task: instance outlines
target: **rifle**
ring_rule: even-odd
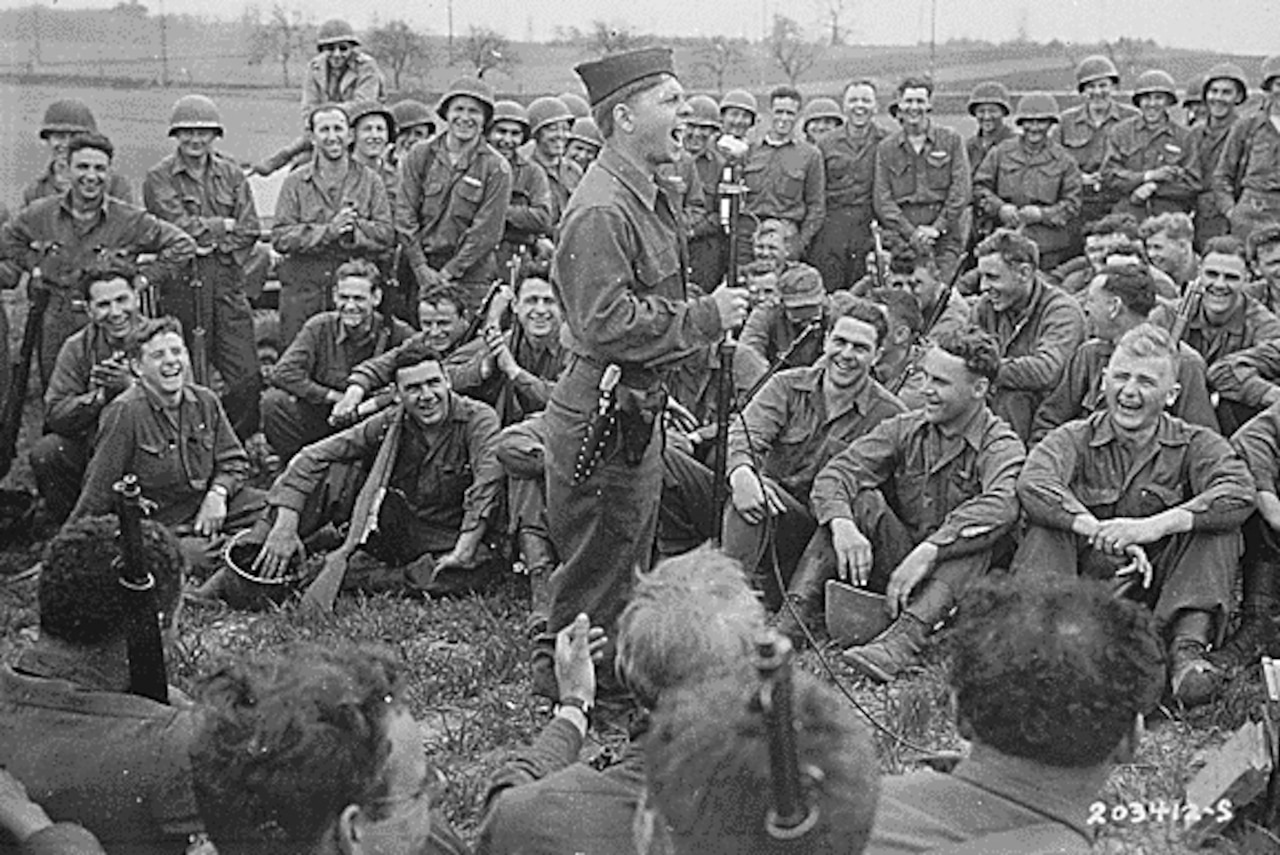
[[[117,495],[121,535],[122,560],[119,566],[119,584],[125,589],[128,606],[127,643],[131,693],[167,704],[168,692],[164,653],[154,594],[156,584],[154,575],[146,566],[143,549],[142,517],[148,513],[148,502],[143,498],[135,475],[127,474],[112,487]]]
[[[794,719],[791,662],[792,645],[788,639],[769,629],[756,642],[755,663],[761,684],[752,704],[763,714],[768,741],[771,774],[772,806],[766,818],[766,830],[773,839],[792,841],[802,837],[815,826],[819,817],[819,808],[814,804],[809,804],[798,759]]]
[[[462,337],[458,340],[458,347],[473,339],[482,327],[490,311],[493,301],[504,283],[499,279],[493,282],[476,314],[470,322]]]
[[[875,275],[877,282],[877,287],[883,288],[888,286],[888,273],[885,269],[883,256],[884,252],[883,233],[879,223],[873,219],[870,224],[874,245],[874,253]]]
[[[918,338],[922,340],[927,338],[945,311],[954,293],[954,286],[960,275],[966,260],[973,250],[969,249],[961,255],[951,276],[941,296],[925,320]],[[889,387],[889,391],[896,395],[914,372],[922,355],[923,350],[917,350],[909,359],[903,370]]]
[[[520,277],[525,255],[528,250],[526,245],[521,244],[508,262],[509,274],[509,279],[508,283],[513,296],[517,293]],[[514,396],[514,388],[512,382],[503,382],[497,403],[496,410],[504,424],[510,413]],[[524,336],[523,327],[518,320],[512,324],[511,337],[508,347],[514,359]]]
[[[191,363],[194,382],[206,387],[209,382],[209,367],[208,363],[206,301],[205,286],[199,272],[197,259],[193,258],[190,263],[191,274],[190,287],[193,304],[193,324],[191,334]]]
[[[387,279],[387,287],[384,293],[398,293],[401,288],[399,273],[403,250],[403,246],[398,240],[393,255]],[[381,302],[380,308],[387,323],[391,323],[394,316],[392,301],[385,299]]]
[[[6,477],[17,454],[17,442],[22,423],[22,416],[29,383],[32,360],[43,339],[43,321],[50,299],[50,290],[45,286],[41,262],[59,246],[53,242],[32,244],[32,249],[37,253],[38,261],[31,269],[27,287],[30,304],[24,327],[18,363],[8,395],[4,402],[3,423],[0,427],[0,478]]]
[[[1197,276],[1193,281],[1189,282],[1178,304],[1175,316],[1170,329],[1170,336],[1176,346],[1182,339],[1188,325],[1198,312],[1206,287],[1201,278]]]
[[[728,429],[732,414],[734,387],[733,367],[736,344],[732,331],[726,331],[717,349],[719,371],[716,400],[716,415],[717,429],[712,456],[712,507],[717,515],[717,544],[723,543],[723,508],[728,496],[726,477]],[[742,198],[746,191],[741,174],[741,158],[736,157],[726,161],[719,190],[722,198],[722,221],[728,233],[728,266],[726,280],[730,287],[736,287],[738,282],[738,222],[741,215]]]

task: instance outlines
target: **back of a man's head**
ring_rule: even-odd
[[[643,707],[652,709],[666,690],[748,668],[755,634],[764,626],[765,614],[739,563],[708,547],[703,547],[659,563],[652,571],[637,578],[631,600],[619,619],[616,663],[620,677]]]
[[[963,600],[952,635],[951,686],[956,696],[961,733],[1005,754],[1056,767],[1087,768],[1107,763],[1122,740],[1133,732],[1136,717],[1156,707],[1164,684],[1164,653],[1151,613],[1136,603],[1114,597],[1106,584],[1065,575],[989,580],[974,586]]]
[[[125,635],[130,604],[128,592],[118,583],[122,550],[118,519],[114,516],[83,518],[67,524],[46,546],[38,589],[41,634],[64,643],[83,648],[102,647],[122,640]],[[161,525],[143,520],[143,563],[156,582],[154,593],[156,606],[162,616],[171,617],[176,609],[181,589],[184,561],[174,536]]]
[[[728,678],[675,691],[663,699],[646,742],[646,766],[650,803],[659,809],[670,833],[670,842],[676,855],[784,855],[837,855],[854,855],[863,851],[868,841],[879,793],[878,763],[867,730],[845,699],[807,673],[797,670],[793,674],[793,716],[796,738],[796,753],[806,807],[817,809],[815,824],[796,840],[779,839],[770,832],[767,822],[774,805],[769,731],[759,702],[760,682],[752,677]]]
[[[387,730],[393,714],[404,709],[400,695],[401,669],[391,657],[377,650],[355,645],[298,644],[281,651],[227,664],[205,680],[200,696],[205,712],[190,752],[196,798],[210,838],[222,855],[269,852],[296,855],[314,852],[348,806],[357,805],[375,815],[384,813],[389,784],[385,768],[393,747]]]

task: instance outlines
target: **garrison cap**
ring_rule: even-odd
[[[788,308],[801,308],[821,305],[826,301],[827,295],[820,275],[816,269],[806,264],[788,265],[778,276],[778,287],[782,304]]]
[[[672,49],[663,47],[656,47],[605,56],[600,59],[579,64],[575,70],[587,88],[591,105],[596,106],[612,95],[630,84],[647,78],[665,74],[675,76]]]

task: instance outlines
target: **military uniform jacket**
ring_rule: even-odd
[[[1280,192],[1280,133],[1270,120],[1268,97],[1257,111],[1236,121],[1229,131],[1213,173],[1212,184],[1220,213],[1227,215],[1245,189],[1263,192]]]
[[[823,390],[826,362],[824,357],[813,366],[783,370],[772,376],[747,406],[740,419],[730,420],[726,472],[731,473],[740,466],[747,466],[776,481],[802,502],[807,502],[816,475],[831,458],[883,420],[904,412],[906,407],[871,377],[845,410],[828,413]]]
[[[1243,459],[1254,479],[1258,491],[1277,493],[1280,489],[1280,402],[1270,406],[1244,424],[1231,438],[1231,444]]]
[[[719,185],[721,181],[725,160],[716,150],[714,144],[710,144],[699,154],[690,156],[702,187],[706,211],[704,219],[691,223],[691,239],[723,236],[723,230],[719,219],[720,205]]]
[[[1051,132],[1051,137],[1057,140],[1076,161],[1082,173],[1097,174],[1101,172],[1106,152],[1106,143],[1110,130],[1124,120],[1141,115],[1135,107],[1112,101],[1101,123],[1095,127],[1089,120],[1087,103],[1063,111],[1059,124]],[[1091,185],[1086,188],[1086,196],[1094,193]]]
[[[348,160],[348,170],[341,185],[331,194],[318,177],[318,161],[314,158],[286,177],[277,200],[272,229],[272,245],[280,254],[342,259],[353,256],[377,256],[391,249],[396,244],[390,205],[381,177],[373,170],[353,160]],[[354,232],[334,239],[326,233],[328,225],[340,209],[353,206],[357,214]]]
[[[861,208],[870,209],[873,205],[876,151],[887,132],[873,122],[868,126],[866,135],[861,138],[854,137],[847,128],[827,136],[819,142],[818,147],[823,157],[825,173],[826,209]]]
[[[90,386],[90,378],[93,367],[118,351],[107,340],[106,336],[96,324],[90,323],[70,336],[60,347],[44,398],[44,431],[72,438],[82,437],[91,438],[96,429],[98,417],[105,404]]]
[[[577,163],[564,157],[555,162],[545,158],[535,146],[531,160],[542,168],[548,180],[551,196],[553,226],[560,222],[569,199],[583,179],[583,170]]]
[[[917,154],[904,132],[897,131],[880,142],[877,149],[875,169],[874,202],[877,219],[887,228],[895,230],[906,240],[910,240],[918,224],[932,226],[944,234],[958,231],[961,218],[971,201],[971,172],[962,138],[952,130],[931,123],[926,132],[922,150]],[[937,209],[937,213],[931,220],[921,221],[904,213],[903,207]]]
[[[1280,337],[1280,320],[1253,298],[1242,294],[1236,308],[1223,324],[1212,324],[1205,318],[1202,307],[1189,321],[1184,332],[1184,340],[1200,353],[1209,368],[1209,376],[1212,384],[1217,376],[1213,370],[1216,363],[1231,354],[1252,347],[1258,343]],[[1158,304],[1150,315],[1150,321],[1170,330],[1176,317],[1176,305]]]
[[[977,168],[974,178],[974,198],[983,214],[997,221],[1000,207],[1005,204],[1021,207],[1031,205],[1040,206],[1043,220],[1025,226],[1024,234],[1036,243],[1041,252],[1062,249],[1071,244],[1070,229],[1079,213],[1082,197],[1082,187],[1079,167],[1060,145],[1050,140],[1038,151],[1031,151],[1019,137],[1001,143],[993,148]]]
[[[261,228],[251,186],[237,163],[223,154],[214,152],[207,158],[203,175],[196,177],[177,154],[169,155],[148,172],[143,185],[144,204],[149,212],[177,226],[195,239],[198,247],[212,249],[239,266],[245,262],[258,239]],[[224,219],[235,220],[233,232],[226,231]]]
[[[88,466],[80,497],[71,519],[113,512],[116,503],[113,485],[129,472],[136,473],[143,495],[159,504],[156,520],[170,526],[190,521],[181,511],[197,508],[211,486],[222,485],[232,497],[244,483],[248,473],[248,458],[229,421],[216,394],[203,386],[187,385],[183,387],[178,408],[167,408],[140,383],[120,395],[103,410],[93,457]]]
[[[515,245],[525,245],[533,243],[539,237],[551,237],[555,223],[551,192],[547,175],[541,166],[528,160],[517,154],[512,164],[512,191],[506,214],[503,241]]]
[[[414,330],[398,318],[387,319],[379,312],[374,313],[370,328],[362,335],[353,335],[342,322],[339,311],[327,311],[310,317],[277,362],[271,378],[272,385],[293,395],[300,400],[317,405],[326,405],[328,392],[346,390],[348,376],[354,367],[403,343],[413,336]]]
[[[301,112],[305,122],[313,108],[321,104],[367,101],[382,102],[386,97],[384,78],[374,58],[358,48],[351,52],[343,72],[335,79],[330,73],[326,55],[322,52],[308,62],[306,76],[303,82]]]
[[[661,368],[707,346],[719,338],[721,332],[719,311],[710,296],[687,300],[685,248],[674,204],[653,179],[607,145],[569,202],[561,226],[561,235],[552,266],[552,283],[563,310],[570,351],[600,366],[615,362],[625,368]],[[598,394],[595,387],[572,390],[573,406],[595,404]]]
[[[1191,512],[1195,531],[1229,531],[1240,527],[1254,507],[1254,482],[1244,462],[1236,455],[1227,440],[1211,430],[1162,413],[1153,441],[1141,449],[1132,449],[1115,436],[1109,412],[1102,411],[1053,429],[1030,453],[1018,481],[1018,494],[1030,523],[1069,531],[1076,516],[1087,512],[1102,520],[1120,517],[1147,517],[1175,507]]]
[[[1200,124],[1190,129],[1189,135],[1196,152],[1195,176],[1198,181],[1198,191],[1197,210],[1202,217],[1223,212],[1218,211],[1217,199],[1213,189],[1213,179],[1217,164],[1221,156],[1231,129],[1238,122],[1238,116],[1233,112],[1226,124],[1215,126]]]
[[[858,492],[879,489],[907,528],[939,548],[939,561],[987,550],[1017,522],[1019,510],[1015,484],[1026,455],[1023,443],[1004,421],[984,406],[980,406],[951,436],[927,420],[923,411],[911,411],[880,422],[829,461],[815,477],[810,499],[816,520],[822,526],[837,518],[854,519],[852,507]]]
[[[1140,115],[1119,122],[1109,133],[1102,169],[1104,182],[1117,197],[1127,196],[1143,183],[1143,173],[1166,165],[1181,169],[1178,177],[1159,183],[1149,202],[1161,201],[1187,211],[1199,190],[1199,180],[1195,177],[1196,151],[1190,132],[1170,119],[1153,126],[1147,125]]]
[[[798,228],[797,247],[803,252],[820,229],[825,218],[825,179],[822,154],[813,145],[793,137],[779,143],[766,137],[751,145],[742,168],[742,178],[747,189],[743,209],[759,221],[774,218],[792,221]]]
[[[481,139],[463,154],[454,166],[446,149],[446,137],[442,135],[416,145],[400,163],[400,191],[396,199],[395,222],[410,266],[414,268],[427,264],[427,256],[448,258],[438,270],[451,280],[473,281],[490,279],[495,273],[494,254],[502,238],[512,187],[512,170],[507,160]]]
[[[21,273],[40,265],[46,285],[77,296],[80,276],[87,267],[97,261],[101,250],[125,253],[132,261],[140,253],[157,253],[161,263],[173,269],[194,257],[196,243],[184,231],[135,206],[106,196],[95,217],[86,222],[73,217],[69,190],[63,194],[37,200],[22,210],[0,230],[0,281],[9,287],[15,286]],[[33,244],[48,242],[58,245],[41,261]]]
[[[1084,339],[1084,318],[1078,302],[1037,276],[1027,303],[1020,312],[995,312],[989,297],[980,298],[973,311],[973,322],[997,338],[1002,356],[996,387],[1003,389],[1047,392],[1057,384],[1068,359]]]
[[[965,145],[970,167],[975,175],[989,151],[993,149],[1001,143],[1011,139],[1018,139],[1019,135],[1002,121],[994,134],[984,136],[977,134],[966,139]]]
[[[497,505],[503,473],[496,457],[497,416],[489,406],[451,393],[448,416],[429,434],[416,426],[401,405],[392,406],[351,427],[302,448],[271,487],[266,500],[269,505],[302,511],[309,496],[321,487],[332,463],[371,463],[361,494],[394,486],[401,487],[418,520],[424,524],[460,532],[472,531],[488,520]],[[376,466],[375,457],[387,461],[389,465]],[[376,519],[376,506],[368,520]],[[384,452],[383,443],[392,444]]]
[[[1113,342],[1095,337],[1087,341],[1071,355],[1059,384],[1042,402],[1035,415],[1030,441],[1035,443],[1052,429],[1106,407],[1102,387],[1103,373],[1116,347]],[[1185,421],[1219,431],[1219,426],[1213,404],[1208,393],[1205,362],[1199,353],[1184,342],[1180,344],[1180,356],[1177,380],[1181,389],[1171,413]]]

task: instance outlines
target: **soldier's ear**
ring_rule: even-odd
[[[383,296],[381,288],[375,288],[372,291],[371,298],[372,306],[377,307],[381,304]]]
[[[1175,382],[1166,395],[1165,404],[1166,408],[1172,408],[1176,403],[1181,391],[1181,387],[1180,383]]]
[[[977,400],[982,400],[986,398],[989,393],[990,381],[988,378],[979,376],[975,381],[973,390],[974,392],[974,398]]]

